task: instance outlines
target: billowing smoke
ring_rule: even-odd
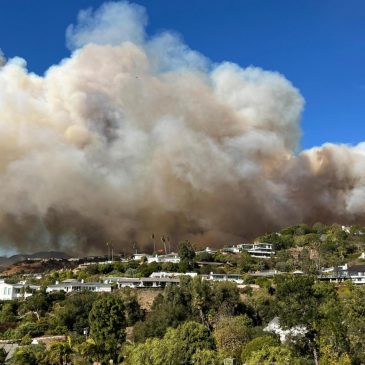
[[[239,241],[289,224],[303,222],[365,222],[365,147],[361,145],[354,147],[330,144],[299,153],[300,120],[304,102],[299,92],[282,75],[253,67],[243,69],[232,63],[214,64],[197,52],[190,49],[174,34],[169,31],[150,38],[145,33],[147,18],[143,7],[123,2],[105,4],[98,11],[81,11],[77,25],[67,28],[67,43],[73,54],[40,76],[27,72],[25,60],[16,57],[7,61],[0,53],[0,233],[3,246],[31,251],[42,248],[70,249],[75,252],[94,252],[105,248],[105,241],[113,241],[116,248],[129,250],[133,241],[141,245],[148,243],[151,233],[170,235],[172,243],[184,238],[211,244]]]

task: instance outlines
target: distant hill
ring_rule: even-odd
[[[31,254],[18,254],[8,257],[0,257],[0,267],[7,267],[16,263],[30,259],[67,259],[71,257],[71,256],[63,252],[55,251],[41,251]]]

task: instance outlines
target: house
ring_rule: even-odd
[[[283,273],[275,269],[273,270],[265,270],[257,271],[249,274],[252,276],[257,277],[269,277],[271,278],[275,276],[276,275],[281,274]]]
[[[137,253],[133,255],[133,260],[138,261],[140,261],[145,258],[148,259],[149,257],[153,257],[154,256],[149,254],[143,253]]]
[[[247,252],[253,257],[260,258],[269,258],[275,255],[275,253],[273,250],[273,245],[269,243],[245,243],[243,244],[239,244],[235,246],[227,247],[222,249],[222,252],[236,253]]]
[[[147,262],[150,263],[154,262],[161,263],[168,263],[166,262],[173,263],[179,263],[180,261],[180,260],[179,256],[175,253],[169,253],[171,254],[161,255],[155,255],[151,257],[147,257]]]
[[[159,277],[136,278],[116,277],[104,277],[104,283],[109,284],[115,284],[118,288],[118,289],[127,287],[134,288],[164,288],[168,284],[179,284],[181,280],[177,277],[163,277],[157,278]]]
[[[159,263],[163,263],[168,262],[173,263],[177,263],[181,262],[179,256],[175,253],[171,253],[163,255],[159,255],[155,254],[153,255],[142,253],[137,253],[133,255],[133,260],[137,261],[141,261],[142,259],[146,259],[148,264],[149,263],[155,262]]]
[[[207,247],[203,250],[196,251],[196,254],[208,253],[211,254],[217,253],[219,251],[209,248],[211,247]]]
[[[63,291],[67,293],[71,292],[87,290],[87,291],[100,292],[111,292],[112,289],[110,285],[103,283],[95,282],[91,282],[85,283],[83,280],[80,282],[74,279],[69,279],[60,283],[56,282],[54,285],[50,285],[46,288],[46,292],[48,293],[56,291]]]
[[[365,284],[365,265],[356,265],[350,266],[347,264],[343,264],[345,265],[328,268],[323,268],[318,278],[323,281],[336,282],[336,283],[345,281],[346,280],[351,280],[355,284]]]
[[[208,275],[202,275],[202,278],[205,280],[216,281],[229,281],[234,282],[238,284],[243,284],[243,282],[242,275],[236,274],[223,274],[210,272],[210,274]]]
[[[250,256],[260,258],[269,258],[275,255],[275,253],[273,250],[273,245],[268,243],[254,243],[251,248],[242,248],[243,251],[247,251],[250,255]]]
[[[365,265],[355,265],[353,266],[349,266],[348,269],[348,274],[354,284],[365,284]]]
[[[152,278],[171,278],[183,276],[189,276],[192,278],[196,277],[198,274],[194,272],[179,273],[177,272],[154,272],[149,276]]]
[[[40,290],[40,286],[34,285],[29,285],[25,282],[15,284],[11,284],[5,283],[5,281],[4,280],[0,280],[0,300],[12,300],[20,298],[26,298],[32,295],[35,291]]]

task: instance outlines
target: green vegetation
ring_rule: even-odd
[[[253,258],[245,252],[240,254],[195,252],[192,245],[186,240],[179,245],[181,264],[139,262],[133,261],[89,266],[79,271],[63,270],[51,272],[34,282],[44,286],[55,281],[70,278],[97,280],[104,276],[148,276],[154,271],[194,271],[200,274],[208,272],[240,274],[248,287],[239,287],[233,282],[212,282],[200,278],[181,277],[180,285],[168,285],[163,289],[148,289],[153,295],[153,303],[142,309],[138,289],[119,289],[107,294],[83,291],[67,294],[60,292],[46,293],[44,289],[27,298],[0,302],[0,338],[4,340],[17,340],[21,345],[8,363],[15,365],[92,364],[96,362],[104,364],[144,365],[222,365],[225,358],[234,358],[239,365],[289,364],[294,365],[365,365],[365,286],[355,286],[348,281],[337,285],[317,280],[318,268],[346,262],[362,262],[357,258],[365,248],[363,228],[353,226],[347,231],[336,225],[328,226],[317,224],[312,227],[300,224],[262,237],[257,241],[274,243],[277,257],[266,259]],[[266,331],[266,326],[276,317],[283,330],[303,329],[298,332],[291,332],[282,342],[277,334]],[[287,272],[273,277],[252,277],[250,271],[273,269]],[[30,344],[35,336],[57,336],[51,343]],[[205,261],[221,263],[213,268],[196,264]],[[294,270],[302,270],[306,275],[289,274]],[[4,362],[4,353],[0,353],[0,363]],[[14,281],[21,279],[20,274]]]

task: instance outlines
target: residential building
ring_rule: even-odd
[[[164,288],[168,284],[174,284],[176,285],[180,283],[180,279],[177,277],[168,278],[166,277],[156,278],[158,277],[137,278],[115,277],[104,277],[104,283],[108,284],[112,284],[116,285],[118,289],[127,287],[134,288]]]
[[[343,264],[345,265],[327,268],[323,268],[320,275],[319,274],[319,279],[323,281],[336,282],[342,282],[346,280],[351,280],[355,284],[365,284],[365,265],[354,265],[350,266],[347,264]]]
[[[147,263],[157,262],[158,263],[163,263],[168,262],[173,263],[177,263],[181,262],[179,256],[175,253],[171,253],[163,255],[156,255],[158,254],[153,255],[141,253],[137,254],[133,254],[133,260],[137,261],[141,261],[144,257],[147,261]]]
[[[49,285],[46,289],[46,293],[57,291],[63,291],[67,293],[71,292],[87,290],[87,291],[100,292],[111,292],[112,289],[110,285],[104,283],[94,282],[90,282],[86,283],[82,281],[80,282],[74,279],[69,279],[62,282],[61,283],[57,282],[53,285]]]
[[[185,276],[196,277],[198,274],[194,272],[179,273],[177,272],[154,272],[149,276],[152,278],[172,278],[176,277]]]
[[[243,284],[243,282],[242,275],[238,274],[223,274],[210,272],[210,274],[208,275],[202,275],[202,278],[206,280],[217,281],[229,281],[234,282],[238,284]]]
[[[26,298],[32,295],[35,291],[40,290],[40,286],[34,285],[30,285],[25,282],[15,284],[11,284],[5,283],[5,281],[4,280],[0,280],[0,300],[11,300],[21,298]]]
[[[244,252],[248,252],[252,257],[261,258],[268,258],[272,257],[276,254],[273,250],[273,245],[269,243],[246,243],[244,244],[239,244],[235,246],[227,247],[222,249],[223,252],[238,253]]]

